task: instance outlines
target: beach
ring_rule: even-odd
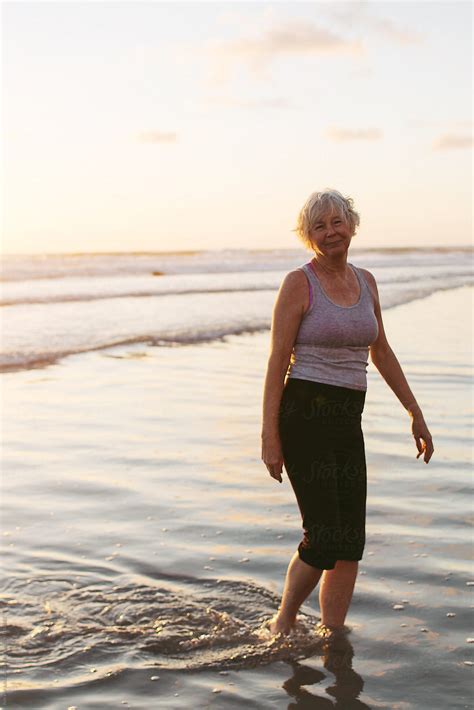
[[[139,341],[83,349],[84,317],[105,308],[105,300],[80,301],[82,321],[77,320],[77,353],[57,343],[52,357],[33,358],[31,347],[18,367],[20,334],[6,357],[2,383],[2,531],[3,547],[2,616],[4,659],[2,708],[92,709],[105,707],[154,708],[361,708],[453,710],[472,707],[472,667],[474,663],[471,470],[472,461],[472,286],[445,281],[407,298],[401,287],[381,289],[385,332],[422,409],[436,448],[428,466],[417,456],[409,415],[370,362],[363,424],[368,470],[367,541],[346,623],[351,633],[331,643],[314,632],[319,619],[318,586],[301,609],[298,630],[290,640],[266,640],[257,631],[278,607],[287,566],[302,536],[298,507],[285,472],[282,485],[270,477],[260,457],[261,405],[269,344],[268,318],[275,295],[273,275],[266,274],[258,292],[250,282],[228,296],[218,291],[188,295],[183,314],[194,303],[192,338],[185,320],[168,344],[161,333],[147,340],[123,325],[154,304],[153,297],[118,302],[112,337]],[[216,318],[225,319],[225,306],[245,314],[222,333],[214,321],[206,323],[207,337],[196,332],[210,298],[216,298]],[[73,302],[56,297],[57,316],[76,331],[76,321],[68,320]],[[24,298],[16,313],[31,319],[31,308]],[[184,299],[184,293],[160,296],[162,311],[168,299]]]

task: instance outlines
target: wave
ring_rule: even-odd
[[[36,296],[17,298],[13,297],[0,299],[0,307],[31,304],[63,303],[70,302],[84,302],[108,299],[171,296],[211,294],[220,294],[242,292],[274,291],[276,287],[270,287],[267,285],[256,285],[254,286],[240,286],[221,288],[217,286],[214,288],[208,288],[172,289],[164,291],[147,290],[141,291],[127,291],[116,293],[80,294],[62,294],[43,296]]]
[[[152,347],[167,346],[167,347],[193,345],[221,340],[225,340],[226,336],[249,334],[267,331],[270,323],[264,322],[253,326],[231,327],[224,329],[213,329],[192,334],[187,332],[165,336],[154,336],[146,334],[109,342],[94,346],[46,352],[5,353],[0,356],[0,373],[14,372],[26,369],[34,369],[46,367],[55,363],[67,356],[90,352],[99,351],[120,346],[135,345],[142,343]],[[105,356],[118,359],[129,356],[111,354],[109,353]]]
[[[129,298],[141,298],[211,294],[241,293],[252,292],[277,291],[282,278],[281,271],[277,271],[273,280],[267,276],[267,280],[251,284],[239,283],[227,284],[224,288],[220,282],[213,285],[188,287],[184,286],[176,286],[169,281],[164,285],[162,281],[158,288],[149,288],[148,284],[139,289],[135,288],[127,289],[124,283],[124,290],[110,290],[106,289],[94,292],[80,292],[38,293],[29,295],[31,288],[20,289],[25,292],[20,295],[17,287],[15,293],[10,296],[0,296],[0,307],[8,307],[20,305],[55,304],[74,302],[86,302],[110,299]],[[467,270],[459,270],[443,274],[444,284],[447,289],[459,285],[472,283],[474,276],[472,269]],[[410,284],[413,280],[413,274],[410,270],[408,273],[383,273],[377,280],[379,286]],[[437,289],[444,287],[439,286],[440,275],[437,271],[430,274],[426,272],[422,280],[429,284],[431,279],[437,285]]]
[[[193,322],[174,328],[172,333],[167,326],[162,326],[161,333],[158,324],[156,333],[146,331],[127,337],[114,337],[113,333],[103,335],[95,333],[93,343],[87,342],[88,336],[86,331],[83,342],[79,345],[75,342],[71,347],[44,349],[47,341],[43,340],[43,344],[36,349],[33,343],[21,350],[14,345],[0,354],[0,373],[11,373],[23,370],[47,367],[68,356],[118,347],[137,345],[141,343],[151,347],[177,347],[224,340],[229,336],[249,334],[268,331],[271,326],[271,308],[266,306],[260,311],[242,313],[240,319],[234,312],[232,321],[223,321],[216,314],[216,324]],[[391,290],[382,296],[383,311],[427,297],[436,292],[472,286],[472,277],[468,281],[452,277],[450,282],[440,284],[433,280],[408,288]],[[104,356],[117,358],[130,357],[130,354],[120,354],[108,353]],[[263,292],[269,289],[254,289]]]

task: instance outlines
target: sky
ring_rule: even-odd
[[[245,248],[296,248],[302,245],[293,231],[298,213],[310,193],[332,187],[353,200],[361,222],[352,244],[358,247],[422,247],[472,244],[472,6],[469,1],[323,2],[140,2],[71,2],[2,2],[2,109],[3,254],[76,253]]]

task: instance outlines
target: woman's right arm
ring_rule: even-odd
[[[271,345],[266,374],[263,397],[262,438],[262,458],[271,476],[282,483],[282,473],[283,461],[279,432],[279,411],[285,378],[294,344],[302,318],[309,304],[309,287],[306,276],[301,269],[296,269],[286,275],[280,287],[273,310],[271,330]]]

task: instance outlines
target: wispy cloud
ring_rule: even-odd
[[[473,137],[465,134],[444,134],[436,139],[433,143],[433,149],[438,150],[464,149],[472,147],[473,143]]]
[[[421,33],[408,29],[402,27],[390,20],[382,18],[371,18],[369,23],[378,33],[395,42],[402,45],[407,45],[418,44],[424,41],[423,35]]]
[[[360,55],[364,53],[364,47],[361,41],[348,40],[332,31],[304,21],[291,20],[280,24],[264,31],[257,37],[243,37],[239,39],[227,42],[213,42],[207,45],[207,50],[211,57],[213,73],[212,79],[216,83],[222,83],[228,81],[238,66],[245,63],[253,74],[265,79],[267,70],[275,59],[282,57],[334,54]]]
[[[404,27],[390,19],[373,14],[374,4],[365,0],[350,0],[350,2],[340,2],[322,6],[326,11],[326,15],[343,27],[349,27],[352,31],[360,29],[373,35],[381,36],[397,44],[404,45],[417,44],[425,40],[423,36],[420,32]]]
[[[150,143],[169,143],[177,141],[177,134],[173,132],[166,132],[160,131],[153,130],[149,131],[144,131],[139,133],[138,138],[139,142]]]
[[[277,17],[273,15],[270,26],[264,27],[268,23],[264,19],[260,30],[253,36],[243,35],[239,38],[225,42],[215,41],[207,44],[206,50],[211,60],[211,84],[223,84],[229,81],[240,66],[245,65],[254,76],[261,79],[267,79],[269,69],[274,61],[281,58],[327,55],[365,56],[368,37],[385,38],[392,43],[403,45],[418,44],[424,40],[423,35],[412,29],[401,25],[392,20],[373,13],[373,3],[363,1],[357,2],[327,4],[323,3],[317,9],[323,24],[300,19]],[[235,23],[243,27],[246,23],[240,22]]]
[[[382,133],[377,129],[373,128],[359,129],[347,129],[332,127],[327,130],[326,135],[332,140],[336,142],[354,141],[363,140],[373,141],[378,140],[382,137]]]

